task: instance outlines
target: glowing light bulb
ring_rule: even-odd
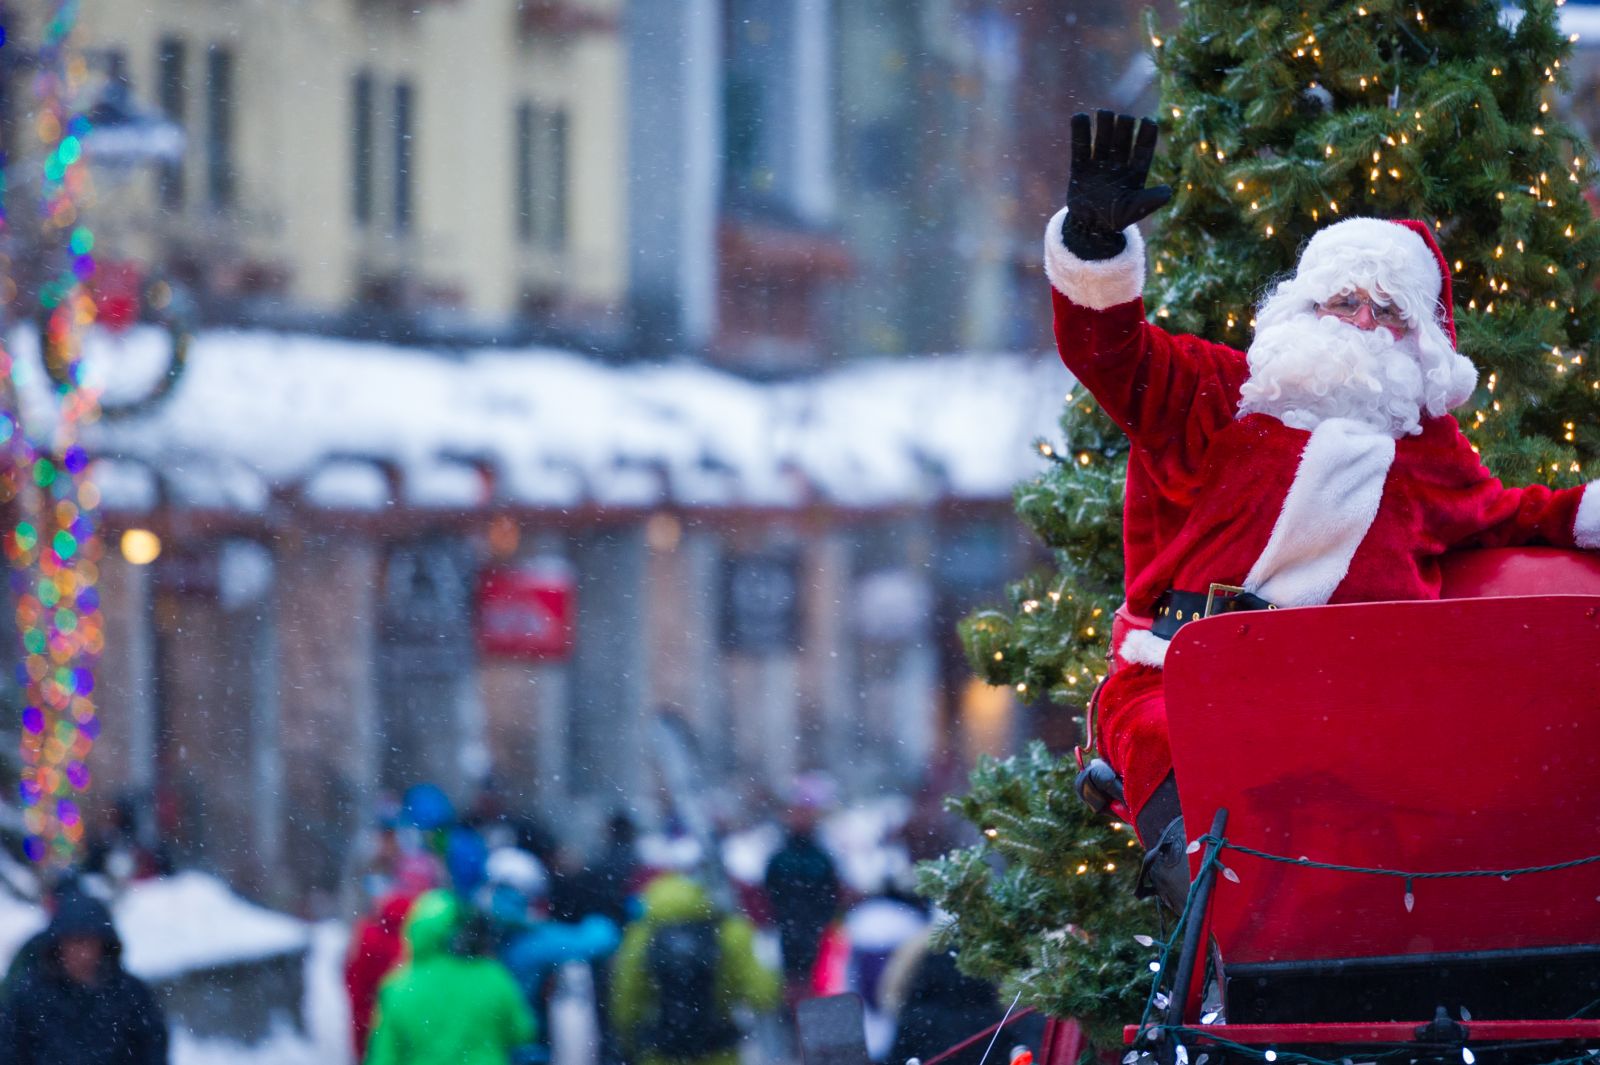
[[[162,547],[160,538],[153,532],[140,528],[133,528],[125,531],[120,542],[121,551],[125,560],[134,565],[147,565],[153,562],[159,557]]]

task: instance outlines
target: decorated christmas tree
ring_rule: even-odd
[[[1600,232],[1584,194],[1596,174],[1591,148],[1561,119],[1559,94],[1571,48],[1551,0],[1505,8],[1496,0],[1306,0],[1292,4],[1188,0],[1171,28],[1150,23],[1151,48],[1161,76],[1163,146],[1151,181],[1171,184],[1175,199],[1154,218],[1146,306],[1157,324],[1245,348],[1251,339],[1252,309],[1317,228],[1353,216],[1421,219],[1433,229],[1450,266],[1460,350],[1480,368],[1478,392],[1456,416],[1493,471],[1510,484],[1573,485],[1600,475],[1600,376],[1593,365],[1600,328]],[[955,917],[946,934],[967,968],[1052,1014],[1084,1018],[1102,1039],[1136,1015],[1149,989],[1147,934],[1155,932],[1156,911],[1130,897],[1137,856],[1128,830],[1091,813],[1071,792],[1077,764],[1036,747],[1015,759],[981,764],[957,809],[983,831],[983,842],[923,868],[923,888]],[[1122,598],[1120,536],[1125,439],[1081,390],[1065,410],[1062,441],[1040,443],[1049,467],[1015,493],[1018,513],[1054,553],[1054,572],[1034,575],[1009,589],[1009,605],[968,617],[962,633],[973,664],[989,682],[1014,686],[1021,697],[1082,708],[1104,669],[1110,615]]]

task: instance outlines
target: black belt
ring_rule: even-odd
[[[1156,636],[1170,640],[1182,626],[1190,621],[1223,613],[1265,609],[1277,609],[1276,605],[1251,592],[1237,586],[1213,583],[1207,592],[1189,592],[1171,589],[1163,593],[1155,603],[1153,624],[1150,631]]]

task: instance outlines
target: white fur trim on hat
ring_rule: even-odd
[[[1338,271],[1353,259],[1368,261],[1378,265],[1377,282],[1389,295],[1405,295],[1417,304],[1431,310],[1438,300],[1442,285],[1438,263],[1422,238],[1410,230],[1387,220],[1359,217],[1344,220],[1321,229],[1310,239],[1300,257],[1296,275],[1310,278],[1327,271]],[[1332,296],[1336,288],[1322,295]]]
[[[1123,231],[1127,246],[1113,258],[1102,260],[1084,260],[1067,249],[1062,232],[1068,209],[1063,208],[1051,218],[1046,230],[1044,254],[1045,270],[1054,288],[1073,302],[1093,310],[1104,310],[1141,297],[1145,279],[1145,255],[1144,242],[1136,227],[1130,226]]]
[[[1574,540],[1578,547],[1590,549],[1600,549],[1600,487],[1600,481],[1592,481],[1586,485],[1581,497],[1574,524]]]
[[[1118,647],[1118,654],[1125,661],[1131,664],[1140,664],[1162,669],[1171,642],[1145,629],[1131,629]]]

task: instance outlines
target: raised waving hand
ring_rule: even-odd
[[[1067,197],[1068,214],[1062,231],[1068,250],[1082,259],[1107,259],[1119,254],[1126,246],[1122,230],[1151,214],[1171,199],[1172,191],[1168,185],[1146,187],[1158,134],[1156,121],[1100,110],[1094,116],[1092,140],[1090,115],[1080,112],[1071,119],[1071,166]]]

